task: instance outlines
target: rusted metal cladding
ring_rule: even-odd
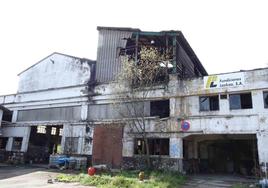
[[[123,126],[121,126],[117,124],[107,126],[103,125],[96,126],[94,129],[93,143],[92,160],[92,161],[94,165],[103,164],[105,164],[112,168],[119,168],[121,167],[122,159],[122,150],[123,146],[122,142],[123,134]]]
[[[98,83],[102,83],[106,82],[113,81],[118,73],[119,73],[121,68],[121,64],[117,61],[119,61],[119,54],[120,48],[125,48],[127,40],[124,40],[131,37],[132,33],[133,32],[125,31],[103,30],[99,30],[99,36],[97,54],[96,75],[96,80]]]
[[[22,110],[18,111],[18,116],[17,121],[43,121],[62,120],[80,120],[81,118],[81,108],[80,106],[76,106],[74,107],[66,107],[50,108],[38,109],[26,110]]]

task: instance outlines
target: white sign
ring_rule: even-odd
[[[237,72],[239,73],[234,73],[218,75],[205,76],[204,79],[204,88],[206,89],[223,88],[230,87],[243,86],[245,85],[244,74],[243,72]]]

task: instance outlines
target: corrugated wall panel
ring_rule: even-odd
[[[117,52],[119,47],[125,47],[126,43],[126,40],[121,40],[125,38],[129,38],[132,36],[132,32],[126,31],[101,30],[99,32],[98,50],[97,55],[96,74],[96,78],[97,82],[102,83],[106,82],[113,81],[120,70],[121,65],[118,61]]]
[[[76,106],[74,107],[69,107],[49,108],[40,109],[26,110],[22,110],[18,111],[18,116],[17,121],[39,121],[66,120],[80,120],[81,118],[81,108],[80,106]]]
[[[129,117],[134,117],[141,116],[139,117],[145,116],[145,117],[150,115],[150,103],[149,101],[145,101],[144,104],[136,102],[133,107],[129,102],[127,107],[127,105],[120,104],[122,105],[106,104],[90,105],[89,108],[88,115],[89,119],[94,120],[117,119]]]
[[[182,65],[183,65],[182,72],[183,70],[183,75],[186,77],[191,77],[195,76],[194,67],[194,65],[188,54],[187,54],[181,45],[178,45],[178,56],[177,56],[179,64]]]

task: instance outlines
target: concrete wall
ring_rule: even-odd
[[[92,148],[93,130],[94,130],[92,126],[83,124],[71,124],[68,123],[64,124],[62,141],[61,144],[63,149],[65,145],[65,141],[66,137],[73,137],[78,138],[77,154],[86,155],[92,155]]]
[[[146,131],[148,131],[148,137],[155,138],[169,138],[170,143],[169,150],[170,155],[165,160],[165,164],[176,164],[179,170],[181,170],[180,162],[183,157],[183,149],[182,144],[183,138],[190,135],[197,134],[257,134],[259,156],[260,162],[268,162],[268,151],[264,148],[267,143],[268,121],[268,109],[264,108],[263,97],[263,91],[268,91],[268,69],[257,70],[244,72],[245,84],[241,86],[213,89],[205,89],[203,78],[190,79],[186,80],[178,80],[175,76],[171,76],[170,81],[167,88],[163,86],[156,86],[148,95],[147,101],[153,100],[170,99],[170,117],[162,120],[156,117],[146,117]],[[26,151],[29,137],[29,126],[38,124],[49,125],[55,123],[64,125],[64,130],[62,144],[64,147],[65,137],[79,137],[78,154],[92,155],[92,143],[88,142],[93,136],[94,125],[106,123],[109,120],[111,124],[119,120],[118,116],[114,116],[112,108],[104,110],[106,114],[103,116],[101,105],[111,106],[115,101],[116,96],[115,83],[98,85],[95,89],[95,96],[88,96],[89,92],[87,84],[90,78],[90,69],[89,64],[71,60],[70,57],[52,56],[52,62],[49,57],[25,72],[21,74],[19,90],[21,93],[5,96],[0,96],[0,102],[13,111],[13,123],[18,124],[12,127],[3,127],[4,134],[10,138],[6,149],[10,149],[12,145],[12,138],[18,136],[23,137],[23,144],[22,151]],[[79,118],[69,119],[47,119],[43,121],[40,119],[29,119],[25,122],[17,122],[17,118],[21,111],[31,110],[39,110],[68,107],[76,106],[80,108]],[[242,92],[251,92],[252,97],[253,109],[230,110],[228,95]],[[199,109],[199,96],[214,95],[220,94],[227,94],[227,99],[220,99],[219,103],[220,109],[217,111],[211,111],[201,112]],[[129,134],[131,128],[126,126],[124,130],[122,142],[123,146],[122,152],[123,158],[128,159],[134,156],[134,138],[138,136],[134,134]],[[190,122],[190,130],[183,132],[180,127],[180,124],[182,120]],[[61,71],[65,72],[59,77],[53,75],[61,75]],[[91,120],[90,125],[86,120]],[[59,59],[66,63],[62,63]]]
[[[244,85],[224,88],[208,89],[204,88],[203,78],[190,79],[184,80],[178,80],[172,77],[167,89],[157,88],[148,95],[148,100],[170,99],[170,116],[167,120],[159,121],[159,119],[149,118],[146,124],[149,132],[148,137],[163,137],[170,138],[170,159],[182,159],[183,154],[182,139],[187,136],[195,134],[207,134],[211,135],[216,134],[259,134],[261,131],[263,136],[258,136],[258,149],[260,158],[260,162],[268,161],[268,156],[265,156],[267,152],[264,146],[267,142],[267,137],[264,133],[268,132],[268,109],[264,108],[263,95],[263,91],[268,91],[268,69],[247,71],[243,72],[244,76]],[[229,106],[229,94],[240,93],[244,93],[245,92],[251,92],[253,109],[247,109],[231,110]],[[219,95],[221,94],[226,94],[228,99],[219,99],[219,105],[220,107],[218,111],[199,111],[199,96]],[[112,84],[98,86],[96,89],[100,95],[92,98],[92,100],[95,104],[112,103],[115,96]],[[130,159],[133,155],[134,139],[135,136],[128,134],[129,129],[125,126],[123,141],[123,157]],[[190,129],[187,131],[182,131],[180,125],[182,120],[190,122]]]
[[[19,82],[18,91],[19,93],[24,92],[34,91],[55,88],[72,86],[76,85],[87,84],[89,81],[91,76],[92,68],[90,63],[93,63],[88,60],[81,59],[56,53],[55,53],[37,63],[19,75]]]
[[[3,127],[2,129],[4,138],[5,137],[9,137],[8,142],[6,146],[6,150],[8,151],[12,151],[12,146],[14,137],[22,137],[22,146],[20,151],[22,152],[26,152],[28,147],[28,145],[30,134],[30,127],[22,126],[14,127],[16,126],[11,126],[9,127]]]
[[[57,53],[53,53],[53,54],[45,58],[20,74],[18,94],[4,96],[0,96],[0,104],[1,104],[13,111],[12,124],[4,127],[3,132],[5,137],[9,137],[8,143],[6,148],[9,152],[11,150],[14,137],[23,137],[23,141],[21,151],[26,152],[28,147],[29,137],[31,126],[44,125],[44,126],[59,125],[63,125],[63,132],[61,145],[64,150],[65,138],[68,137],[79,137],[79,142],[76,154],[91,155],[92,151],[92,146],[93,128],[85,122],[88,118],[88,101],[89,89],[88,83],[93,80],[94,72],[94,62],[88,60]]]

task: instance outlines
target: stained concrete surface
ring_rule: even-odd
[[[53,179],[53,181],[60,172],[54,170],[42,168],[30,167],[24,167],[4,166],[0,166],[0,187],[3,188],[38,188],[36,187],[45,188],[95,188],[93,187],[79,185],[78,183],[67,183],[53,182],[53,184],[49,184],[48,181],[49,179]]]
[[[256,180],[255,179],[247,178],[239,176],[231,175],[214,175],[211,174],[207,175],[197,175],[189,176],[186,181],[182,188],[226,188],[230,188],[237,184],[242,184],[248,186],[252,185],[251,186],[255,187]]]

